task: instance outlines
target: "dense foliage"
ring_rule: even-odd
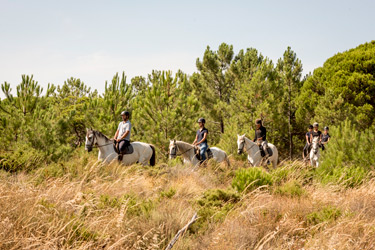
[[[252,138],[255,118],[262,118],[268,130],[267,139],[277,146],[282,158],[292,158],[299,155],[304,143],[304,134],[308,124],[316,121],[323,125],[339,125],[347,119],[345,135],[334,129],[332,147],[332,154],[323,166],[330,164],[342,165],[375,164],[371,162],[363,162],[363,154],[372,149],[375,118],[375,40],[329,58],[322,67],[316,69],[313,74],[302,78],[302,62],[289,46],[276,64],[252,47],[235,53],[232,46],[224,43],[216,51],[207,46],[202,58],[196,60],[197,72],[189,76],[181,71],[173,74],[169,71],[154,71],[146,77],[138,76],[128,81],[125,74],[116,73],[110,83],[105,82],[105,91],[101,94],[92,90],[78,78],[69,78],[60,87],[50,83],[44,92],[33,76],[22,75],[22,82],[14,87],[16,91],[12,92],[13,85],[5,81],[1,86],[5,97],[0,103],[0,167],[8,170],[27,169],[38,167],[38,162],[55,162],[69,158],[74,150],[84,144],[86,127],[92,127],[112,137],[120,120],[120,111],[128,109],[131,113],[131,120],[133,125],[132,139],[152,143],[157,147],[160,161],[165,160],[169,140],[173,138],[189,142],[193,141],[197,127],[196,122],[197,118],[202,116],[206,118],[210,145],[218,145],[231,154],[236,153],[236,134],[245,134]],[[350,156],[352,150],[356,150],[358,142],[363,142],[360,158]],[[346,136],[352,136],[350,141]],[[338,148],[341,144],[346,146]]]

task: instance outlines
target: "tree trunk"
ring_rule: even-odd
[[[224,122],[222,116],[220,119],[220,124],[221,132],[223,135],[224,131]]]
[[[289,104],[288,117],[288,124],[289,142],[289,155],[290,159],[292,159],[293,151],[293,137],[291,129],[292,123],[292,118],[291,95],[291,83],[289,80],[289,92],[288,99]]]

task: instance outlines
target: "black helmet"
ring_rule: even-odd
[[[256,119],[255,124],[259,124],[262,125],[262,120],[260,119]]]
[[[129,116],[130,116],[130,113],[127,111],[122,111],[121,113],[121,117],[122,115]]]
[[[198,121],[198,123],[203,122],[201,123],[205,123],[205,119],[203,118],[199,118]]]
[[[325,129],[323,130],[329,130],[329,127],[327,126],[323,128]]]
[[[310,124],[308,127],[309,129],[313,129],[313,125]]]

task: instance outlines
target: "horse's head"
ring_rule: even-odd
[[[176,143],[176,142],[175,138],[174,140],[170,140],[169,151],[170,160],[171,159],[176,158],[178,149],[178,147]]]
[[[93,147],[97,142],[95,131],[91,129],[87,129],[85,145],[85,150],[88,150],[86,151],[91,152]]]
[[[237,140],[238,149],[237,153],[239,154],[243,153],[245,146],[245,134],[243,135],[237,135],[238,139]]]
[[[314,137],[312,141],[312,151],[315,153],[313,154],[317,154],[317,153],[319,149],[319,137]]]

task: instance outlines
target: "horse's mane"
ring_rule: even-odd
[[[176,141],[176,143],[182,144],[186,146],[194,146],[192,144],[182,141]]]
[[[98,136],[103,137],[107,140],[112,140],[110,139],[105,135],[101,132],[96,130],[93,130]]]
[[[256,143],[254,142],[249,138],[247,137],[246,136],[245,134],[244,138],[253,143]]]
[[[186,149],[188,147],[195,147],[191,144],[183,141],[176,141],[176,144],[180,144],[177,146],[181,146],[179,147]]]

